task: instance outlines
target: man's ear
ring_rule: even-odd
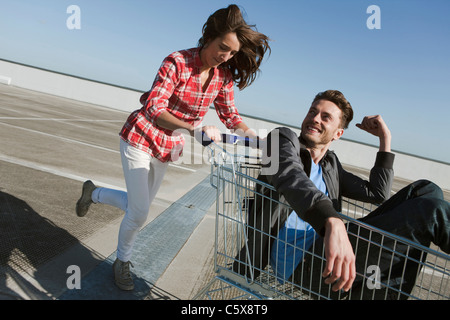
[[[344,129],[342,128],[341,128],[337,129],[337,130],[332,140],[332,141],[336,141],[337,140],[343,135],[344,131]]]

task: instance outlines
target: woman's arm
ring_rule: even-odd
[[[167,111],[160,114],[156,121],[157,125],[163,128],[175,131],[176,130],[183,130],[188,131],[191,136],[195,136],[198,133],[204,132],[208,138],[214,141],[219,142],[221,141],[221,133],[217,127],[213,126],[204,126],[200,128],[196,129],[192,124],[185,122],[177,118],[168,112]]]

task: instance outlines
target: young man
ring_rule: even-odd
[[[331,143],[340,138],[353,117],[352,107],[340,91],[328,90],[316,96],[302,124],[300,138],[288,128],[277,128],[268,135],[261,174],[258,179],[271,185],[276,189],[276,193],[269,196],[275,201],[269,206],[262,196],[257,195],[253,207],[249,209],[249,223],[255,227],[248,229],[249,252],[243,247],[236,260],[247,262],[262,271],[271,259],[276,273],[280,278],[288,279],[323,295],[335,298],[337,294],[328,294],[331,285],[331,292],[363,290],[357,274],[365,274],[363,267],[367,249],[356,250],[361,244],[347,234],[347,229],[337,213],[341,211],[341,198],[346,197],[360,201],[383,205],[361,220],[368,224],[427,246],[432,242],[439,246],[445,253],[450,253],[450,207],[448,202],[443,200],[443,191],[433,183],[423,180],[413,183],[390,198],[393,170],[394,155],[391,151],[391,132],[380,115],[365,117],[357,127],[379,137],[379,149],[368,182],[343,169],[335,153],[329,150]],[[322,255],[322,248],[327,262],[323,265],[309,254],[302,263],[292,257],[293,253],[277,249],[277,241],[271,240],[277,237],[288,242],[305,241],[307,250],[314,243],[314,254]],[[401,286],[402,291],[411,291],[417,273],[411,272],[411,276],[400,280],[395,286]],[[397,275],[392,265],[379,265],[382,275],[388,274],[395,280]],[[301,232],[301,239],[288,232],[293,225],[301,226],[300,230],[309,232],[306,236]],[[237,261],[233,267],[233,271],[249,275],[249,270]],[[258,185],[258,195],[268,195],[267,188]],[[294,211],[289,213],[283,206],[274,203],[287,203]],[[352,298],[367,298],[364,294],[355,294]]]

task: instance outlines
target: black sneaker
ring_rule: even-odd
[[[93,203],[92,198],[92,193],[96,188],[96,187],[92,181],[88,180],[89,181],[84,182],[82,189],[82,194],[79,200],[77,201],[76,206],[76,214],[80,217],[82,217],[86,215],[91,204]]]

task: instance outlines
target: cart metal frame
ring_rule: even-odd
[[[231,267],[236,260],[237,254],[242,247],[247,245],[247,209],[255,194],[255,187],[259,184],[275,192],[273,187],[262,182],[257,179],[260,169],[259,155],[253,151],[249,153],[248,148],[236,146],[235,142],[232,150],[223,148],[215,144],[208,145],[211,155],[211,185],[217,189],[214,262],[215,277],[201,290],[197,294],[194,299],[299,299],[348,299],[352,297],[352,289],[348,295],[341,292],[337,294],[324,294],[322,289],[316,291],[303,285],[294,280],[277,278],[270,266],[256,271],[253,266],[249,266],[250,274],[244,276],[234,271]],[[357,219],[373,211],[374,205],[354,201],[350,199],[343,199],[343,209],[340,215],[345,222],[357,225],[357,232],[353,234],[356,238],[382,250],[386,250],[392,252],[392,257],[404,259],[404,272],[409,262],[420,266],[417,271],[414,289],[410,294],[392,286],[389,276],[387,282],[380,282],[376,268],[365,274],[357,274],[363,279],[363,286],[372,289],[374,299],[380,299],[379,295],[375,295],[378,289],[384,289],[385,294],[381,299],[401,298],[428,300],[450,300],[450,256],[436,249],[429,248],[363,223]],[[420,250],[422,254],[419,258],[396,252],[395,247],[408,246],[406,252],[413,250]],[[324,263],[323,254],[315,257]],[[269,195],[260,195],[262,197],[274,201]],[[301,251],[305,248],[295,248]],[[371,254],[369,248],[367,255]]]

